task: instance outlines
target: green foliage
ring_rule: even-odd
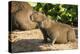
[[[33,8],[37,11],[40,11],[45,13],[47,17],[48,15],[48,18],[51,18],[53,20],[60,21],[60,22],[72,25],[77,26],[77,21],[78,23],[77,19],[78,21],[78,10],[76,9],[78,9],[77,5],[71,5],[61,4],[57,4],[43,3],[37,3],[37,5]]]

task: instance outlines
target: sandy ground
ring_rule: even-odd
[[[42,43],[43,39],[43,35],[41,31],[38,29],[34,29],[36,30],[26,31],[20,31],[12,32],[10,35],[9,41],[11,42],[11,48],[12,52],[27,52],[40,51],[47,51],[54,50],[52,51],[57,50],[71,49],[77,49],[78,47],[78,43],[76,39],[76,42],[70,43],[72,42],[69,42],[65,44],[54,44],[54,45]]]

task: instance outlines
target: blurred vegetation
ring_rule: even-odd
[[[45,13],[45,14],[47,17],[53,19],[51,20],[55,20],[63,23],[69,24],[73,26],[78,26],[78,6],[77,5],[73,5],[63,4],[57,4],[43,3],[37,3],[37,5],[33,8],[37,11],[39,11]]]

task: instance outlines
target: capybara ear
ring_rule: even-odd
[[[48,18],[46,20],[47,22],[51,22],[52,20]]]
[[[31,21],[34,21],[34,18],[32,14],[30,17]]]

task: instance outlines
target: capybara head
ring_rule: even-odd
[[[34,12],[31,16],[31,20],[35,22],[41,22],[46,19],[46,18],[45,14],[44,14],[40,12]]]

